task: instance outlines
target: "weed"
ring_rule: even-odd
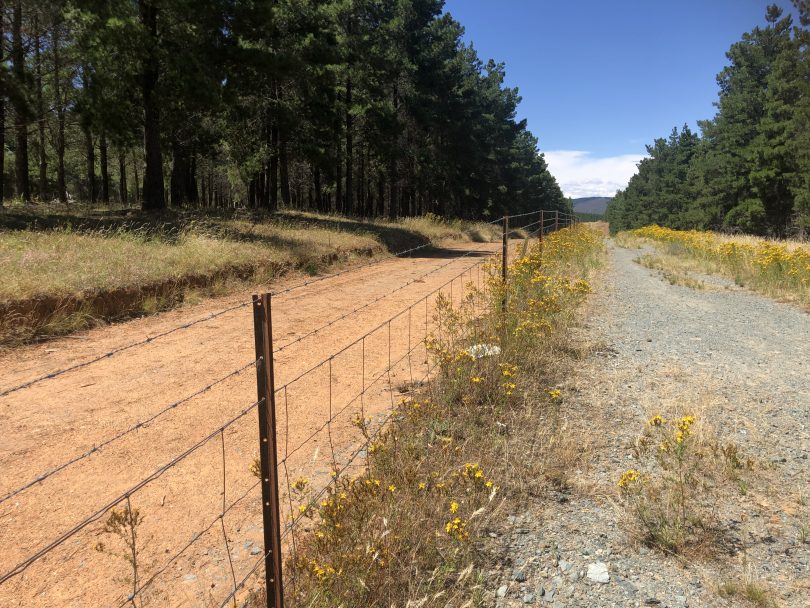
[[[747,492],[747,483],[740,478],[740,471],[748,467],[750,461],[743,459],[734,444],[721,445],[706,428],[703,433],[696,433],[697,420],[694,415],[687,414],[670,419],[658,414],[648,420],[644,434],[637,440],[635,452],[642,470],[632,469],[625,472],[618,481],[619,490],[624,504],[638,528],[644,543],[670,553],[681,553],[687,548],[695,550],[712,545],[714,532],[710,523],[711,515],[710,500],[720,481],[733,480],[741,493]]]
[[[102,542],[98,542],[95,547],[97,551],[121,558],[129,564],[132,572],[131,582],[133,587],[132,601],[134,605],[139,583],[138,575],[139,571],[138,557],[140,552],[140,547],[138,543],[138,531],[144,520],[143,516],[137,508],[132,508],[128,499],[126,505],[122,508],[113,508],[109,513],[102,532],[118,538],[124,545],[126,550],[120,553],[115,549],[110,549]]]
[[[677,258],[690,261],[704,272],[724,275],[734,279],[739,286],[745,285],[768,296],[790,299],[810,308],[810,249],[802,243],[769,240],[752,237],[731,237],[708,232],[674,230],[657,226],[649,226],[618,235],[617,242],[629,246],[653,243],[664,257]],[[672,266],[671,260],[666,264]]]

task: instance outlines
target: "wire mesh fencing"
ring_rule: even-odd
[[[283,606],[285,585],[294,591],[296,582],[294,564],[306,521],[296,488],[306,481],[310,500],[318,500],[341,475],[364,469],[371,448],[395,415],[398,401],[418,390],[428,390],[437,365],[426,345],[432,332],[441,331],[433,316],[437,305],[483,307],[488,304],[480,295],[489,274],[484,264],[507,264],[508,249],[485,257],[471,251],[434,266],[381,295],[359,304],[284,342],[273,341],[272,301],[288,294],[290,289],[252,299],[256,358],[241,363],[117,431],[98,436],[91,447],[52,461],[35,476],[20,470],[0,496],[4,537],[14,540],[5,545],[0,563],[0,605],[226,606],[260,588],[267,606]],[[336,326],[386,298],[406,300],[397,312],[304,370],[292,372],[293,346],[329,333]],[[52,372],[4,390],[1,397],[116,356],[210,319],[249,307],[242,303],[156,335],[110,350],[83,363]],[[575,217],[545,211],[502,220],[506,244],[516,228],[532,239],[575,222]],[[453,273],[430,291],[409,299],[407,288],[454,269]],[[188,432],[187,417],[201,416],[221,421],[204,431]],[[206,396],[206,412],[199,409],[200,396]],[[256,370],[256,386],[249,381],[250,370]]]

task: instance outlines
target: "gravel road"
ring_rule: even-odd
[[[591,353],[564,391],[563,415],[570,431],[582,435],[582,449],[590,452],[589,467],[572,472],[572,491],[550,502],[547,496],[531,504],[526,512],[510,514],[501,541],[505,556],[502,566],[490,573],[488,588],[494,606],[550,605],[555,607],[647,606],[678,607],[751,605],[738,597],[720,598],[717,585],[727,581],[755,581],[773,606],[810,607],[810,360],[810,316],[798,309],[715,280],[709,288],[697,290],[668,284],[658,273],[633,262],[639,253],[609,244],[609,266],[594,297],[586,325],[577,331],[577,340],[591,345]],[[615,484],[622,471],[635,466],[632,444],[651,414],[686,407],[713,424],[723,442],[732,442],[756,464],[744,490],[720,497],[715,514],[730,540],[730,547],[711,559],[680,560],[634,544],[623,519]]]

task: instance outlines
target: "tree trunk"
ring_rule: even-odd
[[[139,162],[137,157],[135,153],[133,153],[133,169],[134,177],[135,199],[135,205],[141,202],[140,182],[138,166]]]
[[[0,208],[2,207],[5,196],[5,126],[5,108],[6,88],[4,80],[0,78]],[[4,19],[0,18],[0,41],[5,40]],[[5,60],[4,49],[4,45],[0,43],[0,65],[4,65]],[[5,15],[5,4],[3,0],[0,0],[0,16]]]
[[[186,187],[187,183],[188,162],[186,150],[175,140],[172,144],[172,170],[170,180],[170,202],[173,207],[178,207],[182,206],[188,202],[188,195]]]
[[[105,204],[109,204],[110,200],[110,185],[108,161],[108,147],[105,133],[102,132],[99,143],[100,156],[101,174],[102,183],[101,184],[101,199]]]
[[[34,47],[36,82],[36,100],[38,119],[38,144],[39,166],[38,195],[40,200],[47,200],[47,158],[45,144],[46,116],[43,99],[42,61],[41,54],[41,36],[38,19],[35,13],[34,22]]]
[[[124,151],[120,151],[118,156],[119,172],[119,198],[122,205],[127,205],[128,199],[127,177],[126,170],[126,163]]]
[[[366,195],[365,180],[365,152],[361,144],[358,156],[359,160],[359,168],[358,182],[359,186],[356,198],[356,211],[358,215],[365,216]]]
[[[287,142],[282,140],[280,147],[280,168],[281,190],[281,196],[284,207],[289,208],[291,203],[290,196],[289,169],[288,165]]]
[[[353,118],[351,113],[352,97],[352,83],[351,76],[348,75],[346,85],[346,128],[345,147],[346,165],[345,208],[348,213],[355,213],[353,197]]]
[[[389,171],[389,217],[392,219],[396,219],[399,215],[399,208],[398,210],[399,200],[397,182],[396,165],[395,161],[392,160]]]
[[[160,110],[156,92],[159,75],[159,69],[157,52],[158,38],[157,20],[158,8],[149,0],[139,0],[140,20],[148,35],[147,49],[142,72],[142,89],[144,120],[144,148],[145,164],[142,209],[147,210],[161,210],[166,208],[164,188],[163,162],[160,137]]]
[[[256,202],[256,208],[262,207],[267,208],[269,205],[269,200],[267,186],[267,171],[266,166],[263,162],[261,169],[256,178],[256,192],[255,196]]]
[[[314,185],[315,201],[316,207],[318,211],[324,211],[323,200],[321,185],[321,174],[320,169],[316,168],[313,171]]]
[[[197,206],[199,202],[199,194],[197,186],[197,156],[195,153],[191,153],[187,164],[186,185],[186,191],[189,203],[191,203]]]
[[[279,158],[279,130],[277,124],[271,125],[271,147],[269,169],[269,208],[274,211],[278,209],[278,180]]]
[[[335,173],[336,179],[336,190],[335,203],[332,212],[343,212],[343,191],[342,184],[343,186],[342,156],[342,143],[340,137],[337,137],[336,142],[336,154],[337,164]]]
[[[13,11],[12,22],[12,68],[13,76],[19,91],[13,98],[15,112],[16,134],[15,167],[17,195],[25,202],[31,202],[28,160],[28,110],[26,106],[25,97],[22,93],[25,89],[25,58],[22,40],[22,0],[16,0]]]
[[[91,132],[89,126],[83,128],[85,138],[86,156],[86,170],[88,197],[91,203],[95,203],[97,196],[97,190],[95,168],[95,156],[94,145]]]
[[[54,66],[54,80],[53,84],[57,119],[56,149],[57,159],[57,195],[60,202],[67,203],[65,164],[65,104],[62,98],[60,47],[59,25],[58,24],[53,27],[52,39]]]

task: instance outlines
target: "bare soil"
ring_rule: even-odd
[[[277,297],[272,304],[276,348],[291,344],[275,357],[277,387],[282,387],[321,361],[329,360],[279,393],[279,454],[286,462],[282,482],[303,476],[322,484],[335,464],[341,466],[361,437],[350,421],[357,415],[379,416],[428,371],[423,341],[431,325],[436,288],[458,301],[464,284],[481,280],[480,261],[499,250],[499,244],[467,243],[357,269]],[[247,306],[90,365],[0,398],[0,497],[52,468],[255,360],[252,309]],[[216,606],[261,557],[262,526],[259,491],[249,468],[259,451],[255,408],[129,499],[145,519],[138,531],[138,581],[158,575],[142,597],[144,606]],[[0,504],[0,571],[4,573],[231,419],[256,400],[255,371],[248,368],[101,450]],[[103,531],[106,514],[19,575],[0,586],[0,606],[124,606],[134,581],[123,540]],[[139,319],[0,354],[0,391],[250,299],[247,291],[155,316]],[[300,275],[271,286],[276,292],[303,280]],[[305,337],[309,332],[345,315],[324,331]],[[284,492],[285,513],[297,508]],[[193,539],[198,539],[176,560],[173,555]],[[380,300],[354,314],[353,310],[373,300]],[[331,426],[320,429],[331,415],[336,417]],[[356,338],[377,328],[359,343]],[[329,356],[352,344],[330,361]]]

